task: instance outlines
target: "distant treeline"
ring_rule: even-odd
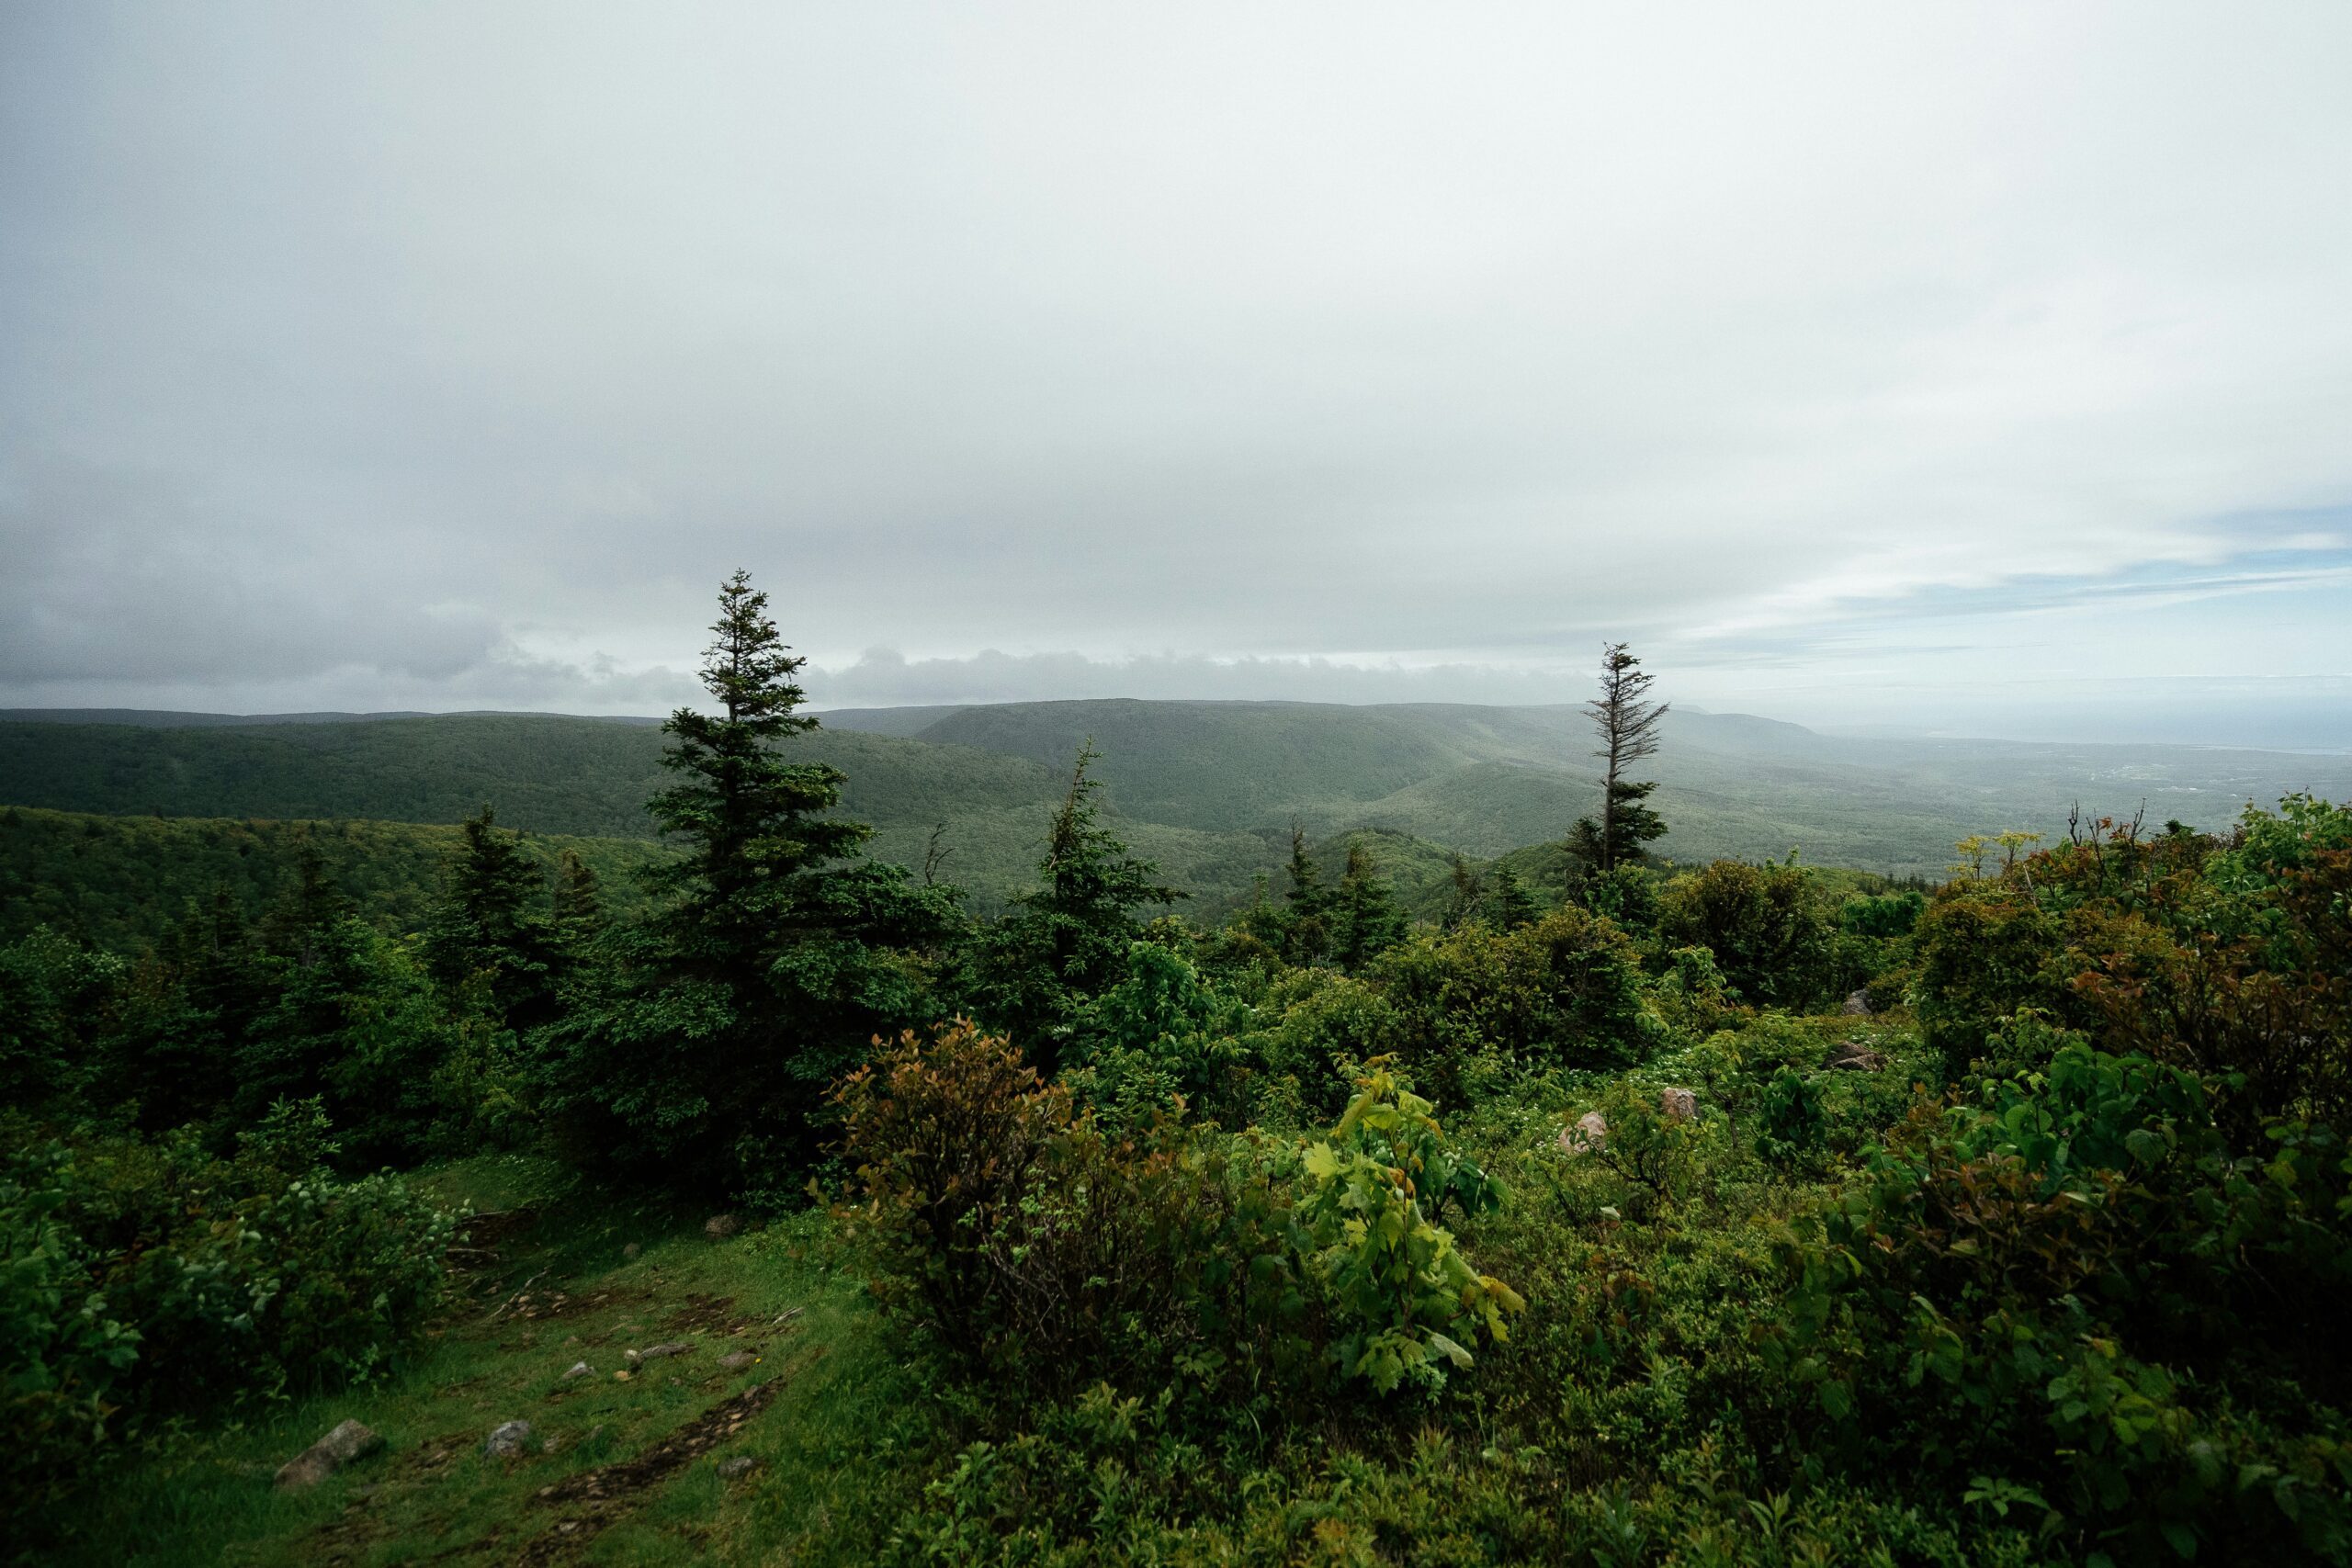
[[[394,932],[417,930],[445,891],[447,865],[463,840],[458,827],[384,821],[276,821],[105,817],[12,807],[0,809],[0,943],[12,941],[44,924],[112,951],[133,954],[152,945],[188,908],[224,894],[243,919],[258,919],[292,886],[304,849],[315,852],[328,883],[376,923]],[[634,913],[646,900],[639,872],[670,856],[661,845],[643,840],[524,833],[517,837],[520,852],[550,875],[560,853],[570,849],[596,873],[609,905],[619,914]]]

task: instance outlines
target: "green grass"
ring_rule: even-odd
[[[495,1252],[411,1365],[371,1384],[266,1408],[223,1431],[162,1441],[93,1495],[65,1561],[120,1564],[577,1561],[656,1564],[703,1552],[735,1561],[862,1561],[902,1506],[934,1438],[859,1281],[833,1266],[820,1212],[715,1243],[702,1235],[702,1216],[601,1190],[541,1160],[495,1156],[428,1171],[413,1179],[438,1198],[515,1216],[476,1224]],[[306,1493],[279,1494],[270,1483],[275,1468],[348,1416],[384,1435],[387,1447]],[[627,1470],[755,1389],[773,1393],[735,1432],[639,1486]],[[494,1426],[523,1418],[555,1450],[499,1461],[479,1451]],[[616,1380],[623,1348],[688,1340],[695,1349]],[[565,1486],[605,1467],[620,1467],[601,1502],[563,1496]],[[721,1480],[717,1463],[741,1455],[761,1461],[747,1478]],[[732,1374],[717,1361],[737,1348],[761,1358]],[[583,1359],[596,1373],[567,1385],[560,1374]]]

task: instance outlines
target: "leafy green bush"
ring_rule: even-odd
[[[54,1476],[76,1453],[106,1439],[109,1404],[135,1422],[161,1415],[207,1416],[255,1400],[368,1378],[392,1361],[441,1301],[457,1218],[433,1209],[389,1175],[343,1180],[324,1169],[321,1121],[315,1104],[282,1109],[224,1161],[186,1134],[153,1144],[120,1136],[66,1143],[23,1139],[0,1186],[0,1222],[8,1245],[9,1446],[26,1461]]]
[[[1064,1085],[1044,1083],[1013,1047],[960,1021],[924,1041],[908,1032],[838,1089],[845,1159],[854,1168],[858,1204],[842,1211],[876,1265],[876,1297],[1002,1392],[1056,1391],[1180,1360],[1205,1377],[1236,1350],[1294,1360],[1282,1325],[1305,1312],[1287,1237],[1287,1208],[1262,1176],[1228,1157],[1231,1143],[1195,1138],[1170,1122],[1129,1136],[1106,1131]]]
[[[2305,1123],[2274,1123],[2267,1156],[2233,1156],[2200,1079],[2141,1057],[2107,1055],[2075,1042],[2057,1049],[2045,1073],[1993,1084],[1977,1103],[1939,1114],[1924,1102],[1860,1189],[1828,1211],[1819,1239],[1789,1253],[1795,1280],[1781,1364],[1809,1387],[1853,1454],[1897,1446],[1924,1472],[2013,1501],[2024,1483],[2046,1509],[2043,1529],[2073,1553],[2143,1561],[2219,1541],[2267,1561],[2352,1551],[2352,1450],[2334,1416],[2310,1402],[2341,1397],[2347,1352],[2320,1319],[2352,1280],[2352,1247],[2341,1224],[2352,1173],[2335,1134]]]
[[[50,1500],[84,1454],[104,1441],[116,1406],[108,1398],[138,1356],[139,1334],[115,1319],[83,1262],[78,1243],[56,1217],[68,1200],[72,1156],[62,1145],[52,1142],[19,1150],[0,1175],[0,1435],[6,1448],[4,1475],[11,1495],[29,1501]]]
[[[1159,942],[1132,943],[1125,978],[1080,1010],[1064,1077],[1080,1099],[1114,1124],[1142,1129],[1157,1117],[1182,1113],[1231,1124],[1249,1119],[1255,1064],[1248,1041],[1255,1021],[1254,1010],[1212,987],[1185,955]]]
[[[1799,1167],[1808,1162],[1824,1148],[1826,1128],[1819,1085],[1793,1066],[1781,1066],[1764,1087],[1757,1104],[1755,1139],[1759,1156],[1781,1167]]]
[[[1445,935],[1423,934],[1385,955],[1375,972],[1396,1021],[1392,1050],[1420,1087],[1443,1099],[1464,1098],[1465,1066],[1480,1054],[1494,1051],[1529,1065],[1587,1067],[1628,1064],[1652,1043],[1634,945],[1611,920],[1566,905],[1524,926],[1500,932],[1475,923]]]
[[[1481,1168],[1448,1147],[1430,1102],[1401,1089],[1381,1062],[1375,1062],[1329,1139],[1308,1145],[1304,1164],[1308,1185],[1297,1209],[1315,1275],[1330,1295],[1337,1336],[1330,1350],[1343,1377],[1364,1379],[1384,1394],[1407,1379],[1430,1381],[1439,1356],[1459,1370],[1472,1365],[1472,1352],[1459,1341],[1481,1331],[1498,1341],[1509,1338],[1504,1314],[1523,1312],[1525,1303],[1506,1283],[1475,1270],[1437,1220],[1451,1202],[1467,1218],[1498,1206],[1503,1191]]]
[[[1831,942],[1834,927],[1822,910],[1804,870],[1795,865],[1719,860],[1669,886],[1663,896],[1657,925],[1660,941],[1668,948],[1696,945],[1709,949],[1735,996],[1753,1005],[1803,1008],[1826,998],[1833,981]]]

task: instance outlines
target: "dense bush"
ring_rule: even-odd
[[[1871,1159],[1868,1181],[1827,1211],[1818,1241],[1792,1251],[1795,1279],[1783,1367],[1810,1386],[1851,1453],[1894,1444],[1943,1483],[2028,1500],[2068,1553],[2143,1561],[2214,1543],[2269,1560],[2352,1551],[2352,1450],[2336,1418],[2308,1402],[2341,1398],[2347,1362],[2343,1343],[2321,1320],[2352,1280],[2352,1248],[2341,1224],[2352,1171],[2335,1135],[2303,1122],[2274,1124],[2265,1156],[2233,1156],[2198,1077],[2140,1057],[2107,1055],[2077,1043],[2058,1049],[2045,1075],[1992,1084],[1978,1102],[1940,1113],[1923,1102],[1901,1134]]]
[[[1491,1052],[1529,1066],[1586,1067],[1626,1065],[1648,1047],[1638,954],[1632,942],[1611,920],[1566,905],[1529,924],[1499,932],[1475,921],[1448,935],[1424,933],[1388,953],[1374,969],[1395,1024],[1385,1043],[1419,1087],[1446,1100],[1464,1098],[1464,1072],[1474,1058]]]
[[[1754,1005],[1804,1008],[1827,998],[1835,979],[1832,968],[1833,923],[1824,911],[1804,869],[1795,865],[1718,861],[1668,886],[1661,900],[1657,929],[1665,947],[1707,947],[1734,995]]]
[[[2018,859],[1996,875],[1961,879],[1941,891],[1919,924],[1918,1009],[1931,1039],[1956,1066],[1984,1055],[2014,1011],[2027,1006],[2117,1052],[2137,1052],[2210,1076],[2226,1094],[2225,1114],[2243,1140],[2264,1116],[2307,1112],[2339,1117],[2352,1111],[2352,809],[2290,796],[2276,813],[2249,808],[2229,845],[2184,832],[2147,839],[2101,821],[2066,844]]]
[[[1503,1190],[1476,1164],[1449,1147],[1428,1101],[1400,1089],[1382,1061],[1374,1063],[1330,1139],[1309,1145],[1303,1159],[1307,1186],[1298,1204],[1299,1224],[1315,1275],[1330,1297],[1335,1336],[1331,1352],[1343,1377],[1363,1379],[1384,1394],[1407,1379],[1442,1382],[1437,1358],[1465,1371],[1474,1358],[1462,1339],[1509,1337],[1504,1314],[1523,1312],[1526,1303],[1508,1284],[1474,1269],[1439,1221],[1450,1203],[1466,1219],[1499,1207]]]
[[[875,1295],[962,1364],[1006,1390],[1059,1390],[1184,1358],[1216,1362],[1256,1337],[1272,1355],[1272,1338],[1303,1314],[1285,1202],[1261,1175],[1234,1163],[1232,1146],[1194,1139],[1171,1122],[1132,1133],[1108,1131],[1063,1085],[1045,1083],[1012,1046],[961,1021],[925,1040],[908,1032],[837,1091],[857,1202],[842,1212],[875,1261]]]
[[[151,1143],[116,1136],[65,1143],[13,1130],[16,1150],[0,1182],[0,1228],[6,1235],[6,1313],[10,1460],[46,1484],[120,1424],[165,1416],[198,1416],[372,1376],[394,1361],[440,1302],[458,1220],[425,1204],[391,1176],[339,1179],[322,1163],[331,1153],[315,1104],[280,1107],[226,1159],[209,1155],[192,1134]]]

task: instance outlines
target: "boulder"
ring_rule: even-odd
[[[1836,1070],[1877,1072],[1884,1066],[1884,1056],[1856,1041],[1849,1041],[1838,1046],[1826,1065],[1828,1068]]]
[[[1679,1121],[1690,1121],[1697,1115],[1697,1102],[1694,1091],[1681,1088],[1667,1088],[1660,1092],[1659,1104],[1660,1112],[1669,1119]]]
[[[1558,1138],[1558,1147],[1572,1155],[1598,1152],[1606,1146],[1607,1122],[1600,1111],[1588,1111],[1571,1127],[1564,1128]]]
[[[282,1490],[311,1486],[340,1468],[380,1449],[384,1440],[381,1436],[356,1420],[347,1419],[277,1471],[274,1483]]]
[[[1847,998],[1843,1005],[1843,1014],[1849,1016],[1870,1017],[1873,1015],[1874,1010],[1871,1005],[1866,989],[1857,989]]]
[[[678,1341],[659,1344],[633,1353],[639,1361],[650,1361],[671,1358],[689,1353],[694,1348],[690,1342]]]
[[[481,1450],[483,1456],[499,1458],[513,1457],[533,1445],[534,1429],[527,1420],[514,1420],[499,1425],[486,1438]]]
[[[741,1223],[738,1217],[732,1214],[720,1214],[707,1220],[704,1228],[706,1235],[713,1241],[721,1241],[735,1235],[741,1228]]]
[[[730,1373],[743,1371],[757,1363],[759,1358],[750,1351],[738,1349],[719,1358],[718,1364],[722,1370]]]

